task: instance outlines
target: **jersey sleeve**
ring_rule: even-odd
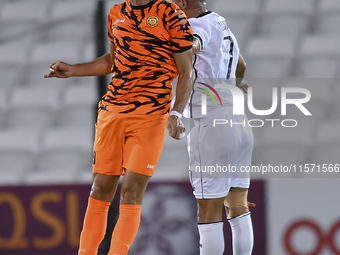
[[[197,38],[200,44],[200,50],[203,50],[209,42],[212,36],[211,35],[212,33],[211,28],[208,21],[206,20],[194,18],[190,18],[189,21],[191,25],[193,32],[194,39],[195,38]]]
[[[109,14],[107,19],[108,35],[108,39],[113,43],[114,43],[114,39],[112,27],[112,20],[110,14]]]
[[[184,52],[191,49],[192,47],[193,38],[193,34],[192,29],[184,12],[177,7],[177,8],[171,11],[169,17],[168,23],[169,31],[171,38],[171,49],[173,53],[179,53]]]

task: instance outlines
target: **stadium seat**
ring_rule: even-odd
[[[284,37],[282,36],[278,37],[260,37],[252,39],[243,54],[247,63],[246,78],[278,78],[285,77],[289,76],[290,72],[292,59],[295,53],[294,42],[288,37]]]
[[[26,182],[30,184],[45,183],[74,183],[76,180],[77,172],[86,169],[91,169],[93,140],[93,130],[88,128],[63,128],[61,129],[52,129],[48,130],[43,138],[43,141],[41,147],[41,152],[39,156],[38,169],[29,173],[28,177],[26,178]]]
[[[26,172],[34,168],[36,162],[35,161],[39,146],[39,136],[38,132],[32,130],[26,129],[16,130],[0,131],[0,185],[13,184],[17,184],[23,181]]]
[[[330,122],[326,122],[320,123],[318,130],[317,130],[315,142],[313,146],[314,148],[314,153],[312,158],[312,162],[316,164],[339,164],[340,146],[340,132],[339,134],[340,121],[332,121]]]
[[[208,2],[208,8],[213,11],[217,13],[225,18],[229,27],[236,37],[238,41],[239,47],[242,49],[245,45],[248,37],[253,33],[254,29],[254,25],[256,25],[256,19],[260,11],[259,7],[260,7],[258,0],[241,0],[237,1],[229,0],[216,0]]]
[[[62,107],[61,111],[60,122],[59,124],[63,126],[78,126],[80,127],[85,126],[92,127],[95,122],[95,118],[96,106],[98,102],[98,95],[96,83],[91,83],[91,79],[88,79],[85,84],[80,84],[76,86],[71,86],[67,87],[65,93],[63,101],[61,103]]]
[[[53,20],[61,20],[70,19],[72,20],[77,19],[80,17],[87,17],[93,15],[96,9],[96,1],[90,1],[74,0],[72,1],[58,1],[54,3],[51,7],[51,13],[50,18]]]
[[[0,19],[2,22],[13,21],[11,22],[22,21],[26,22],[29,21],[44,22],[48,18],[47,13],[47,8],[50,3],[49,0],[42,1],[38,0],[32,0],[28,1],[11,1],[5,2],[3,7],[1,8]]]
[[[18,66],[26,64],[27,59],[28,55],[27,47],[20,42],[12,42],[10,43],[2,44],[0,48],[0,67],[13,68],[17,68]]]
[[[330,109],[333,96],[334,80],[332,79],[321,79],[293,78],[294,79],[285,80],[282,87],[304,88],[310,91],[311,95],[311,99],[308,103],[303,104],[308,111],[313,115],[311,116],[305,116],[296,106],[292,105],[287,105],[287,114],[286,118],[296,119],[299,123],[314,126],[318,123],[325,121],[330,115]],[[299,93],[289,93],[286,98],[300,98],[305,96]]]
[[[53,87],[46,87],[45,88],[41,87],[39,88],[19,87],[14,90],[13,95],[10,101],[9,110],[9,127],[31,128],[35,128],[41,131],[45,128],[53,124],[56,120],[56,114],[59,106],[60,96]]]
[[[23,41],[27,44],[34,41],[34,37],[29,35],[31,34],[33,29],[47,21],[48,18],[47,13],[47,9],[50,3],[49,0],[44,1],[34,0],[29,1],[9,1],[5,2],[0,10],[0,38],[6,38],[15,36],[14,40],[15,39]],[[35,39],[37,36],[35,33]],[[29,34],[26,34],[27,31]],[[37,33],[38,31],[34,32]]]
[[[308,31],[311,19],[313,12],[313,8],[314,0],[288,0],[284,1],[278,0],[270,0],[265,4],[264,12],[261,16],[260,29],[261,33],[265,35],[282,35],[289,36],[295,38],[299,35],[304,34]]]
[[[8,95],[7,91],[3,88],[0,87],[0,131],[7,123],[7,118],[8,100]]]
[[[339,29],[340,25],[340,1],[336,0],[321,0],[323,1],[319,1],[319,6],[316,19],[315,30],[317,33],[324,34],[338,34],[340,33]]]
[[[278,166],[282,165],[289,166],[292,164],[301,164],[306,163],[307,158],[311,145],[312,131],[310,126],[305,126],[299,125],[295,127],[282,127],[280,123],[276,121],[276,126],[272,127],[270,123],[263,127],[263,132],[262,139],[255,141],[255,145],[253,153],[254,165],[266,165],[270,164],[273,166]]]
[[[339,101],[340,95],[340,80],[336,81],[338,82],[335,82],[336,87],[335,92],[333,96],[333,103],[331,109],[331,119],[334,120],[339,120],[340,122],[340,99]]]
[[[46,36],[48,41],[73,40],[85,41],[93,40],[94,36],[93,19],[90,17],[81,17],[70,21],[66,20],[55,23],[47,30],[47,36]]]
[[[5,92],[10,89],[15,85],[16,77],[17,79],[17,73],[21,70],[12,67],[0,66],[0,75],[1,79],[0,86],[0,90],[4,91]]]
[[[316,78],[331,78],[338,77],[340,68],[339,62],[340,58],[340,48],[338,44],[340,39],[340,35],[328,35],[326,36],[320,35],[307,36],[303,41],[300,52],[298,56],[297,67],[296,71],[295,76],[299,77]]]
[[[48,65],[54,61],[61,60],[65,62],[69,62],[74,63],[79,61],[81,55],[80,48],[81,42],[65,40],[66,41],[48,42],[42,42],[38,44],[33,48],[32,55],[30,61],[35,65],[48,63]]]
[[[92,41],[94,40],[89,40],[89,42],[84,45],[84,48],[83,53],[81,57],[81,61],[85,61],[86,62],[91,61],[96,58],[96,47],[94,42]],[[109,52],[108,50],[107,52]]]

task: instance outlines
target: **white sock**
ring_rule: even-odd
[[[223,222],[217,222],[219,223],[199,224],[198,226],[200,237],[200,255],[223,255],[224,249],[224,243],[223,226]]]
[[[232,232],[233,254],[234,255],[251,255],[253,247],[253,232],[252,223],[250,215],[250,211],[246,213],[241,215],[233,218],[229,218],[228,220],[230,224]]]

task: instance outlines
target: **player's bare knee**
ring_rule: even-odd
[[[122,204],[141,204],[140,201],[141,200],[140,195],[138,191],[126,190],[121,192],[121,196],[120,200]]]
[[[111,201],[113,198],[117,185],[119,177],[112,176],[108,176],[97,174],[99,175],[94,176],[93,183],[90,196],[96,199],[106,201]]]
[[[233,206],[229,206],[228,209],[228,217],[233,218],[239,216],[248,212],[249,212],[249,209],[247,205],[235,205]]]

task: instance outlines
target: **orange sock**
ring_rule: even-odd
[[[80,239],[80,243],[78,255],[97,255],[99,246],[104,237],[106,231],[107,223],[107,216],[110,204],[110,202],[102,201],[89,197],[88,204],[84,220],[83,228]]]
[[[125,204],[120,204],[120,213],[119,218],[113,232],[111,243],[110,251],[109,251],[108,255],[127,255],[130,247],[138,231],[140,223],[141,211],[141,205]]]

